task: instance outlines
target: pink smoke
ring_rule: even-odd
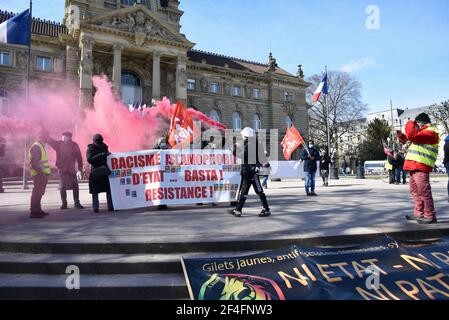
[[[92,140],[92,136],[97,133],[102,134],[111,152],[126,152],[153,148],[158,137],[168,135],[171,117],[175,107],[167,98],[157,102],[155,106],[138,111],[130,112],[128,107],[118,100],[114,94],[111,83],[103,76],[95,76],[92,81],[96,89],[93,108],[79,108],[78,103],[78,90],[76,86],[60,87],[55,89],[31,87],[29,104],[24,103],[25,99],[21,96],[11,97],[12,113],[11,117],[0,117],[0,136],[10,140],[24,141],[27,136],[29,144],[40,128],[46,128],[54,139],[60,139],[62,132],[71,131],[74,135],[74,140],[79,144],[83,154],[87,146]],[[220,129],[226,129],[223,125],[214,121],[202,113],[193,109],[187,109],[195,120],[200,120],[206,128],[213,127]],[[54,159],[54,155],[50,150],[50,157]],[[23,159],[16,159],[19,164]]]

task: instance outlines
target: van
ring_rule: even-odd
[[[365,173],[365,174],[372,175],[380,175],[385,173],[385,168],[386,160],[382,161],[366,161],[364,165]]]

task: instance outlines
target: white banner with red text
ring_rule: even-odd
[[[170,205],[229,202],[236,200],[241,181],[240,168],[240,160],[235,158],[229,150],[173,150],[152,150],[124,153],[113,153],[108,158],[108,166],[112,172],[109,178],[114,207],[117,210],[122,210],[155,206],[160,205]]]

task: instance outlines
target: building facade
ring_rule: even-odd
[[[194,46],[181,31],[180,21],[183,13],[179,8],[179,0],[66,0],[64,20],[61,24],[34,18],[32,24],[32,37],[31,80],[35,84],[57,89],[61,85],[75,84],[79,91],[79,107],[88,107],[92,105],[93,91],[92,76],[104,74],[112,81],[115,91],[125,104],[134,103],[148,104],[165,96],[173,101],[182,100],[192,107],[221,122],[228,128],[237,130],[248,126],[258,129],[279,129],[282,136],[288,126],[295,125],[308,138],[308,121],[305,91],[310,84],[306,82],[300,66],[297,75],[293,75],[280,68],[270,52],[268,63],[258,63],[212,53],[195,50]],[[27,47],[0,44],[0,82],[1,112],[7,115],[13,102],[8,98],[14,94],[25,93],[27,66]],[[0,11],[0,23],[6,20],[14,14]]]

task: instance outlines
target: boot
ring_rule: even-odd
[[[77,209],[84,209],[84,208],[80,203],[79,201],[75,201],[75,203],[74,207]]]
[[[62,204],[60,208],[60,210],[67,210],[68,208],[68,206],[66,202]]]
[[[30,214],[30,218],[33,219],[41,219],[45,217],[45,216],[44,212],[40,211],[31,211]]]

